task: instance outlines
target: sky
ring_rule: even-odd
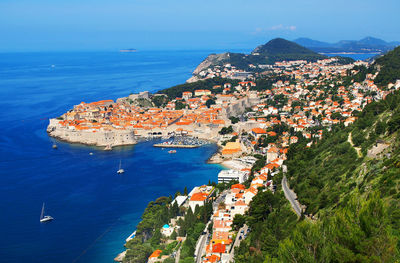
[[[301,37],[307,37],[321,41],[334,42],[341,40],[357,40],[370,35],[388,41],[400,41],[400,23],[397,17],[400,7],[400,0],[246,0],[107,0],[0,0],[0,52],[29,51],[109,50],[116,50],[126,48],[135,48],[143,50],[216,49],[244,49],[251,48],[277,37],[281,37],[291,40]]]

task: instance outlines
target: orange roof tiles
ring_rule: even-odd
[[[212,252],[215,253],[225,253],[226,248],[225,244],[221,244],[219,243],[212,246]]]
[[[195,193],[191,196],[190,201],[202,201],[206,200],[208,195],[205,193],[198,192],[200,193]]]
[[[231,189],[239,189],[244,190],[245,188],[245,186],[241,184],[233,184],[231,187]]]
[[[266,134],[267,133],[264,129],[260,128],[253,128],[252,131],[253,132],[257,134]]]
[[[151,258],[158,258],[162,252],[162,250],[158,250],[160,249],[156,250],[149,256],[149,260]]]
[[[213,255],[206,257],[205,256],[205,261],[203,262],[205,262],[209,263],[207,262],[214,263],[220,261],[220,257],[216,255],[213,254]]]

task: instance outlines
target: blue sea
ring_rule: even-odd
[[[106,52],[34,53],[0,53],[0,256],[0,262],[20,262],[113,262],[113,258],[122,251],[125,240],[134,230],[148,202],[160,196],[174,195],[176,191],[217,180],[217,174],[222,168],[218,165],[206,164],[206,160],[216,151],[216,145],[209,145],[195,149],[178,149],[177,154],[168,154],[166,150],[152,147],[152,142],[140,143],[134,146],[116,148],[109,153],[95,147],[57,142],[58,150],[52,150],[53,139],[48,137],[46,130],[49,118],[57,117],[82,101],[89,102],[105,99],[113,99],[146,90],[155,91],[182,83],[191,76],[191,72],[208,54],[216,51],[147,51],[132,53]],[[56,219],[48,224],[38,223],[43,201],[46,203],[46,212]],[[122,175],[116,174],[120,160],[126,172]]]
[[[176,191],[217,180],[217,174],[222,168],[218,165],[206,164],[206,160],[216,151],[216,146],[211,144],[197,149],[178,149],[176,154],[168,154],[166,150],[152,147],[152,142],[140,143],[134,146],[119,147],[109,152],[94,147],[58,142],[58,150],[52,150],[53,141],[46,133],[48,118],[57,117],[82,101],[89,102],[105,99],[114,99],[144,90],[154,91],[180,84],[190,77],[193,70],[211,51],[146,51],[134,53],[104,52],[46,53],[0,53],[0,214],[0,262],[113,262],[113,258],[122,251],[125,240],[134,230],[148,202],[160,196],[174,195]],[[43,201],[46,203],[46,212],[56,219],[45,224],[38,223]],[[126,172],[120,176],[116,173],[120,160]]]
[[[331,57],[337,56],[348,57],[352,58],[357,61],[358,60],[365,60],[378,55],[379,54],[371,53],[352,53],[348,54],[338,53],[331,53],[327,54],[324,54]]]

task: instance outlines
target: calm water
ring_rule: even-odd
[[[179,149],[176,154],[168,154],[166,150],[151,147],[151,142],[142,143],[132,147],[123,147],[107,152],[91,147],[58,142],[58,150],[51,149],[52,142],[45,132],[48,117],[58,116],[82,101],[88,102],[103,99],[113,99],[143,90],[154,91],[184,82],[198,63],[202,61],[210,51],[187,51],[183,52],[95,53],[50,53],[0,54],[0,142],[0,262],[111,262],[116,255],[122,251],[125,238],[134,230],[147,203],[161,195],[172,195],[178,190],[183,191],[184,186],[192,187],[216,179],[221,166],[205,164],[206,159],[216,150],[215,144],[195,149]],[[46,202],[47,212],[57,219],[47,224],[39,224],[39,218],[42,202]],[[116,173],[120,159],[126,172],[122,176]]]
[[[337,53],[339,54],[331,53],[330,54],[326,54],[324,55],[331,56],[337,56],[348,57],[352,58],[357,61],[358,60],[365,60],[367,59],[375,56],[379,54],[364,53],[350,54],[345,54]]]

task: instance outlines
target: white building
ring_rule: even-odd
[[[237,181],[240,183],[242,183],[247,180],[247,173],[243,171],[239,171],[231,169],[229,170],[222,170],[218,175],[218,183],[224,183],[232,181]]]
[[[233,218],[236,214],[239,214],[244,215],[247,210],[248,210],[248,205],[242,200],[240,200],[236,202],[235,203],[232,207],[231,205],[231,214]]]
[[[257,190],[253,188],[249,188],[244,191],[244,193],[243,197],[246,204],[248,205],[256,194],[257,194]]]
[[[172,202],[171,204],[173,205],[176,201],[178,206],[179,207],[184,204],[187,199],[188,199],[188,196],[177,196]]]

